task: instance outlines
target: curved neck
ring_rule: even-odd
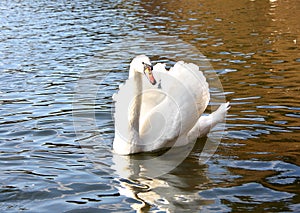
[[[131,106],[130,111],[129,131],[130,133],[129,138],[130,136],[130,141],[128,141],[132,144],[138,145],[140,140],[139,132],[139,128],[140,124],[139,121],[141,109],[142,99],[142,74],[138,72],[133,72],[134,88],[134,99]],[[136,146],[130,146],[133,148]]]

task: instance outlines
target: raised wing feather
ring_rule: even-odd
[[[195,124],[207,106],[209,101],[209,92],[208,85],[205,78],[197,65],[179,61],[168,72],[165,68],[165,65],[160,63],[154,66],[153,71],[154,74],[158,83],[157,86],[148,91],[143,100],[140,121],[140,137],[146,144],[153,143],[152,148],[158,146],[164,146],[171,141],[175,142],[178,136],[187,135],[187,133]],[[159,101],[155,98],[159,96]]]

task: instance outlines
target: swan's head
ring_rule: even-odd
[[[155,85],[156,83],[156,81],[153,75],[152,69],[154,68],[152,66],[150,60],[147,56],[143,55],[138,55],[140,56],[136,56],[132,61],[130,65],[131,71],[132,72],[137,72],[145,74],[147,78],[152,85]]]

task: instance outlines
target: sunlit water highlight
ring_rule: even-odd
[[[201,211],[223,212],[300,211],[299,112],[299,71],[300,67],[299,44],[299,3],[295,0],[287,2],[275,1],[220,1],[161,1],[80,1],[26,1],[1,1],[0,6],[0,105],[0,161],[1,167],[0,210],[4,212],[61,212],[65,211],[118,212],[151,211],[190,212]],[[126,161],[129,171],[123,171],[128,177],[120,176],[116,162],[120,162],[111,151],[114,128],[111,113],[113,109],[112,95],[127,77],[128,64],[134,54],[147,53],[153,60],[171,63],[168,59],[174,52],[162,54],[162,50],[143,52],[150,47],[142,46],[146,35],[171,36],[192,45],[206,56],[218,74],[227,98],[232,104],[228,117],[225,135],[215,155],[204,165],[199,165],[198,159],[202,149],[201,140],[190,155],[174,170],[158,178],[145,177],[142,171],[130,171],[130,157]],[[91,103],[74,104],[74,96],[81,74],[96,86],[96,100],[91,96]],[[74,111],[77,119],[85,120],[95,110],[97,132],[88,123],[82,123],[82,131],[76,132],[74,128]],[[119,45],[123,38],[143,38],[134,46]],[[158,40],[153,40],[153,45],[169,45]],[[99,149],[98,155],[90,159],[89,150],[93,153]]]

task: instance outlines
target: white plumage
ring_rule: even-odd
[[[229,103],[222,104],[219,109],[208,116],[201,116],[208,104],[210,98],[208,84],[203,74],[197,65],[180,61],[175,64],[168,72],[165,68],[165,65],[160,63],[156,64],[151,72],[151,62],[147,56],[142,55],[134,58],[130,65],[129,78],[114,97],[116,102],[115,125],[115,137],[113,143],[113,148],[116,153],[121,154],[130,154],[142,152],[148,152],[174,146],[183,146],[193,141],[199,137],[205,136],[213,126],[219,122],[223,121],[229,108]]]

